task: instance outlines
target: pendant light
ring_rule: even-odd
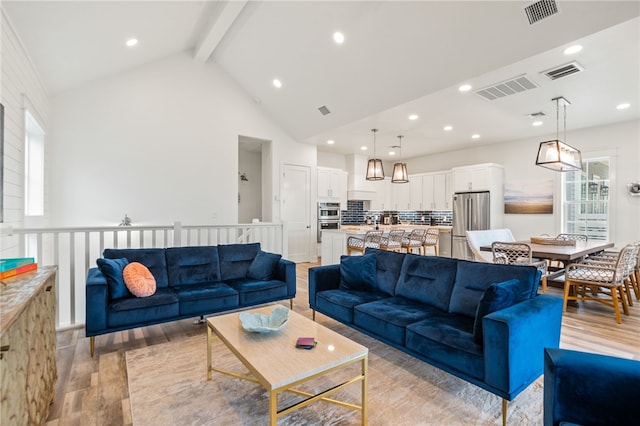
[[[384,173],[382,161],[381,159],[376,158],[376,154],[375,149],[376,145],[375,140],[376,140],[375,136],[378,129],[372,129],[374,137],[373,147],[374,146],[373,158],[369,159],[368,161],[366,173],[366,180],[380,180],[384,179]]]
[[[403,135],[398,135],[399,143],[399,149],[400,161],[394,164],[391,183],[407,183],[409,182],[407,170],[406,163],[402,162],[402,141]]]
[[[557,117],[556,139],[540,143],[536,161],[536,165],[557,171],[565,172],[566,171],[574,171],[582,169],[582,160],[580,151],[564,142],[559,139],[559,119],[560,103],[563,103],[564,135],[564,139],[566,142],[566,107],[571,103],[562,97],[558,97],[551,100],[556,102]]]

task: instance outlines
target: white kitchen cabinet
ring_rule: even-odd
[[[410,210],[410,189],[409,185],[405,184],[395,184],[391,183],[390,186],[391,191],[390,208],[392,210]]]
[[[423,180],[425,176],[421,175],[414,175],[409,177],[409,183],[404,185],[409,185],[409,210],[424,210],[425,206],[423,202]]]
[[[321,264],[322,266],[326,265],[339,264],[341,256],[346,253],[346,242],[348,237],[347,233],[340,231],[324,231],[322,235],[321,252]]]
[[[386,178],[382,181],[376,182],[376,189],[375,194],[370,204],[370,210],[376,210],[380,211],[392,209],[390,204],[391,186],[390,178]]]
[[[489,163],[453,168],[454,192],[477,191],[490,190],[495,189],[496,181],[502,183],[504,171],[503,167],[497,164]]]
[[[348,173],[339,169],[317,167],[317,193],[318,201],[329,202],[339,202],[342,210],[347,208],[347,183]]]
[[[435,210],[451,210],[452,208],[453,186],[452,188],[453,173],[449,172],[434,174],[434,179],[433,208]]]

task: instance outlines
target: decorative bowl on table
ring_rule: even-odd
[[[289,309],[284,307],[277,307],[272,310],[270,315],[259,313],[252,313],[246,312],[240,313],[239,318],[244,329],[249,332],[268,333],[281,330],[287,324],[289,313]]]

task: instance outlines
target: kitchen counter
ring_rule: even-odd
[[[335,230],[323,230],[321,248],[321,265],[339,264],[341,255],[347,255],[347,246],[346,241],[349,236],[358,236],[363,237],[367,231],[376,229],[373,225],[341,225],[341,229]],[[440,236],[438,244],[440,256],[451,257],[450,250],[451,226],[441,225],[436,226],[424,225],[382,225],[378,228],[386,232],[398,229],[404,229],[409,232],[412,229],[422,228],[426,229],[431,228],[435,228],[439,230]]]

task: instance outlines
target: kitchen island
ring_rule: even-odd
[[[322,235],[321,252],[321,265],[340,264],[340,255],[347,255],[347,240],[349,236],[355,236],[363,238],[367,231],[376,229],[373,225],[342,225],[341,229],[335,230],[324,230]],[[440,234],[438,243],[440,256],[450,257],[450,248],[451,226],[441,225],[436,226],[422,225],[380,225],[379,228],[385,232],[398,229],[404,229],[407,233],[414,229],[424,229],[435,228],[439,230]]]

